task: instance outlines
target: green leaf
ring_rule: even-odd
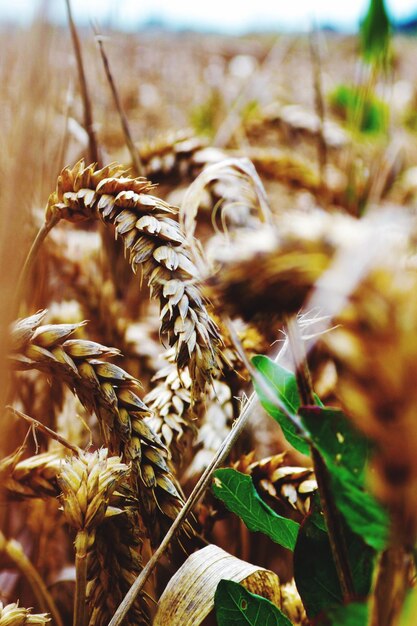
[[[383,62],[387,61],[389,48],[391,27],[390,20],[385,5],[384,0],[370,0],[368,11],[361,26],[361,36],[362,52],[365,60],[372,62]]]
[[[229,468],[215,470],[212,487],[214,495],[222,501],[230,511],[238,515],[250,531],[259,531],[265,534],[278,544],[290,550],[294,549],[299,528],[299,524],[292,520],[284,518],[273,511],[259,496],[253,484],[251,477]]]
[[[331,475],[332,491],[337,506],[350,528],[355,532],[361,535],[366,543],[377,551],[381,551],[386,547],[389,537],[389,517],[387,512],[376,500],[371,493],[367,492],[357,483],[352,479],[352,475],[347,471],[342,468],[328,467]]]
[[[345,606],[337,607],[330,609],[327,613],[327,619],[319,622],[319,626],[367,626],[368,620],[368,607],[366,603],[352,603]]]
[[[296,415],[301,403],[296,380],[295,375],[265,356],[259,355],[252,358],[252,363],[256,369],[262,376],[265,383],[270,388],[272,393],[284,404],[290,414]],[[279,424],[287,441],[297,450],[306,455],[310,455],[309,444],[298,433],[295,425],[288,420],[287,416],[272,403],[267,396],[256,380],[253,380],[254,387],[262,405],[269,415],[273,417]]]
[[[249,592],[241,585],[235,582],[227,580],[221,580],[216,590],[214,601],[217,621],[218,626],[292,626],[289,620],[275,605],[265,598]]]
[[[343,599],[334,562],[327,532],[323,530],[323,514],[319,509],[318,498],[314,498],[312,505],[312,511],[305,519],[301,525],[294,554],[294,573],[296,584],[308,616],[311,620],[336,605],[342,605]],[[348,556],[356,593],[362,597],[367,595],[370,588],[374,563],[374,551],[364,543],[361,537],[351,532],[347,526],[344,530],[348,548]]]
[[[389,526],[389,518],[387,513],[371,494],[365,488],[365,471],[371,448],[369,443],[351,424],[347,417],[340,411],[336,409],[322,409],[318,407],[300,408],[301,419],[315,446],[322,455],[330,474],[332,486],[332,492],[337,506],[344,517],[351,530],[362,536],[364,541],[377,551],[384,549],[388,540]]]
[[[301,409],[300,414],[304,425],[310,434],[312,441],[322,454],[325,460],[335,466],[345,467],[363,483],[364,477],[364,472],[369,456],[371,448],[369,441],[353,427],[351,423],[341,410],[330,408],[322,408],[318,406]]]
[[[329,96],[330,103],[335,112],[344,118],[353,131],[359,131],[367,135],[376,137],[381,134],[387,133],[389,124],[389,108],[387,104],[371,92],[365,92],[363,86],[353,86],[341,84],[334,89]]]

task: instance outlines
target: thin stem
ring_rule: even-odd
[[[101,167],[101,160],[94,127],[91,103],[86,80],[80,42],[72,14],[70,0],[66,0],[68,18],[73,45],[77,64],[84,114],[84,126],[89,138],[89,149],[88,156],[90,163],[96,163]]]
[[[410,573],[412,566],[412,555],[402,546],[390,546],[380,555],[377,570],[375,586],[372,596],[371,613],[369,626],[395,626],[398,622],[399,616],[403,607],[406,594],[409,584]],[[415,619],[415,612],[413,616]]]
[[[78,446],[72,444],[63,437],[51,429],[34,418],[29,416],[15,408],[9,405],[5,407],[12,411],[16,416],[21,418],[28,422],[35,428],[40,430],[65,447],[69,449],[74,452],[78,457],[82,451]]]
[[[229,454],[231,449],[245,427],[257,403],[257,396],[253,393],[235,423],[232,429],[228,434],[218,451],[204,472],[161,543],[133,584],[118,608],[108,626],[120,626],[128,611],[161,557],[165,552],[175,534],[179,529],[185,520],[187,516],[198,502],[211,482],[214,471],[225,461]]]
[[[185,520],[188,515],[203,495],[210,483],[214,472],[227,458],[233,446],[246,426],[257,403],[257,394],[253,392],[230,431],[222,443],[218,451],[200,478],[195,487],[159,546],[133,584],[120,604],[108,626],[120,626],[124,618],[161,557],[165,552],[174,536]],[[230,322],[226,321],[231,331],[231,337],[250,372],[258,374],[248,360]],[[285,406],[277,403],[277,399],[273,397],[272,401],[292,420],[293,416],[288,412]],[[279,353],[274,360],[278,361]],[[298,420],[294,424],[299,427]]]
[[[58,222],[60,218],[56,215],[54,215],[41,226],[33,242],[26,258],[18,279],[16,291],[14,310],[15,313],[14,318],[16,316],[23,298],[25,287],[26,289],[26,283],[29,272],[33,265],[35,259],[44,241],[51,230]]]
[[[94,29],[96,40],[98,44],[106,76],[112,92],[113,97],[120,119],[126,143],[131,156],[132,161],[136,174],[140,176],[144,176],[144,170],[139,153],[134,144],[126,115],[123,109],[119,94],[114,81],[107,55],[104,48],[103,41],[103,37]]]
[[[327,162],[327,146],[324,133],[325,111],[323,92],[322,81],[321,61],[318,43],[318,34],[316,28],[310,35],[310,51],[313,73],[313,82],[315,98],[315,109],[320,121],[320,124],[317,135],[317,151],[320,171],[321,183],[323,190],[326,188],[325,181],[325,170]]]
[[[75,559],[76,575],[76,585],[74,603],[74,609],[73,626],[86,626],[87,616],[86,596],[87,576],[87,552],[89,540],[89,535],[87,531],[82,530],[77,533],[75,541],[76,555]]]
[[[311,444],[312,459],[322,508],[328,531],[331,550],[344,600],[346,603],[352,601],[355,595],[353,579],[348,558],[348,553],[342,521],[338,510],[335,504],[331,488],[330,477],[326,465],[317,449]],[[296,377],[301,399],[304,405],[314,405],[315,401],[310,373],[303,343],[296,318],[292,317],[287,320],[287,330],[289,343],[293,357]]]
[[[5,551],[9,557],[21,572],[28,582],[39,605],[40,610],[51,613],[53,621],[56,626],[63,626],[63,622],[56,605],[46,586],[41,577],[31,562],[24,553],[21,545],[16,540],[5,540]]]

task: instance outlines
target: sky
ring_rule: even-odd
[[[175,27],[187,27],[239,34],[248,30],[256,28],[310,30],[312,23],[329,25],[333,25],[346,30],[355,30],[366,11],[369,0],[211,0],[207,2],[202,0],[70,0],[77,22],[88,22],[92,19],[99,22],[104,26],[110,22],[115,26],[135,31],[145,22],[151,20],[161,20]],[[0,0],[0,19],[18,19],[23,22],[31,20],[43,0]],[[400,20],[417,13],[417,0],[385,0],[387,8],[394,20]],[[65,21],[65,0],[49,0],[49,10],[57,21]]]

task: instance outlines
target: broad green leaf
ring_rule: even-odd
[[[361,26],[361,34],[362,52],[365,60],[378,63],[387,61],[389,49],[391,27],[389,17],[385,5],[384,0],[370,0],[368,11]]]
[[[318,406],[301,409],[300,413],[303,423],[310,435],[313,442],[323,456],[325,460],[336,466],[345,467],[351,472],[363,483],[364,471],[370,454],[370,442],[360,433],[355,429],[341,410],[330,408],[322,408]]]
[[[294,554],[294,572],[296,584],[309,618],[314,618],[322,613],[326,613],[328,609],[343,603],[342,595],[327,533],[323,529],[323,514],[318,508],[318,498],[313,500],[312,511],[305,519],[301,525]],[[362,597],[366,596],[370,589],[374,559],[374,551],[365,544],[361,537],[351,532],[347,526],[344,529],[348,547],[348,556],[356,593]]]
[[[341,411],[328,408],[310,408],[299,409],[302,420],[315,446],[322,455],[330,474],[333,494],[336,504],[352,531],[362,536],[364,541],[377,551],[385,548],[387,542],[389,525],[388,514],[365,488],[364,484],[366,464],[368,460],[370,451],[370,444],[359,432],[354,429],[348,419]]]
[[[332,467],[327,465],[331,475],[332,489],[336,504],[350,528],[355,532],[361,535],[366,543],[377,551],[381,551],[386,547],[389,536],[389,517],[387,512],[376,500],[372,494],[362,488],[362,486],[352,479],[352,475],[343,468]]]
[[[297,522],[283,517],[274,512],[259,496],[253,484],[251,477],[229,468],[215,470],[212,487],[214,495],[222,501],[230,511],[238,515],[250,531],[259,531],[269,536],[273,541],[286,548],[293,550],[296,543],[299,526]]]
[[[214,599],[217,622],[218,626],[292,626],[290,621],[275,605],[265,598],[249,592],[241,585],[235,582],[226,580],[221,580],[217,588]]]
[[[323,621],[319,621],[319,626],[367,626],[368,620],[368,607],[366,603],[355,603],[357,602],[346,605],[347,606],[336,607],[329,610],[326,617]]]
[[[252,363],[257,370],[262,376],[264,381],[268,386],[273,394],[281,401],[292,415],[296,415],[300,406],[301,402],[297,386],[295,375],[265,356],[259,355],[252,358]],[[287,440],[295,449],[304,454],[309,455],[309,444],[298,433],[296,427],[279,408],[272,403],[255,379],[253,381],[254,387],[262,405],[269,415],[273,417],[280,425],[284,435]]]

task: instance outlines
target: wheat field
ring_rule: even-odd
[[[383,58],[365,55],[359,36],[320,31],[307,35],[259,33],[240,37],[152,30],[131,34],[79,26],[74,15],[65,27],[49,24],[40,13],[28,27],[1,27],[0,150],[0,397],[2,412],[0,455],[0,626],[50,623],[57,626],[226,625],[412,626],[416,623],[417,447],[414,394],[417,365],[416,205],[417,201],[417,73],[414,37],[390,36]]]

